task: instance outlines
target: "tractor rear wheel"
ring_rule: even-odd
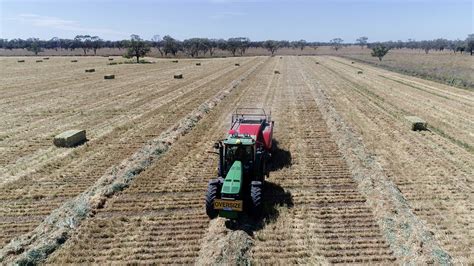
[[[251,198],[250,214],[255,217],[259,217],[262,215],[263,205],[263,182],[257,181],[252,181],[250,194]]]
[[[217,182],[212,182],[211,180],[208,185],[206,196],[206,212],[209,218],[212,219],[218,216],[218,211],[214,209],[214,200],[217,198],[218,194],[218,188],[219,186]]]

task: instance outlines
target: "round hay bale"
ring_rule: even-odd
[[[95,69],[86,69],[85,71],[86,73],[90,73],[95,72]]]
[[[109,74],[110,75],[106,75],[105,74],[104,79],[115,79],[115,75]]]

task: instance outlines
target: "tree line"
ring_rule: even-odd
[[[216,50],[228,51],[232,56],[240,55],[244,55],[249,48],[262,48],[267,50],[273,55],[281,48],[290,48],[303,50],[307,48],[316,49],[320,46],[330,46],[337,51],[349,45],[359,45],[363,48],[367,47],[373,49],[382,50],[399,49],[403,48],[414,49],[422,49],[427,53],[432,50],[450,50],[456,53],[468,52],[472,55],[474,47],[474,34],[470,34],[465,40],[449,40],[440,38],[433,40],[426,40],[418,41],[410,39],[406,41],[393,41],[369,43],[367,37],[361,37],[357,39],[355,43],[346,43],[340,38],[335,38],[328,42],[309,42],[305,40],[292,41],[280,40],[253,41],[246,37],[237,37],[226,39],[192,38],[181,41],[167,35],[163,37],[156,35],[150,40],[143,40],[137,35],[132,35],[130,40],[122,40],[116,41],[104,40],[98,36],[82,35],[78,35],[73,39],[63,39],[56,37],[49,40],[41,40],[37,38],[19,39],[0,39],[0,48],[7,49],[26,49],[37,55],[39,53],[47,49],[60,50],[72,50],[81,49],[84,55],[92,54],[96,55],[98,50],[104,48],[115,48],[120,50],[126,48],[130,48],[132,43],[135,45],[139,44],[144,47],[154,48],[163,56],[176,56],[179,52],[191,57],[207,56],[206,55],[214,56]]]

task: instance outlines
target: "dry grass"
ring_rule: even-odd
[[[0,123],[1,167],[0,207],[0,234],[3,244],[18,235],[31,231],[45,217],[64,202],[87,190],[105,172],[117,173],[124,169],[118,166],[146,143],[168,129],[180,129],[176,122],[195,110],[201,110],[200,118],[185,122],[195,128],[181,137],[169,136],[163,143],[173,143],[172,148],[146,170],[136,174],[129,188],[110,199],[77,229],[72,231],[69,240],[49,257],[48,263],[104,263],[193,264],[198,258],[203,263],[224,263],[303,264],[336,263],[384,264],[398,262],[428,263],[444,261],[443,252],[434,253],[428,250],[438,244],[452,256],[454,262],[471,264],[469,225],[473,223],[470,200],[474,154],[468,150],[473,144],[473,92],[402,75],[335,57],[302,57],[242,58],[206,60],[201,68],[195,68],[193,61],[183,59],[183,64],[173,64],[169,60],[157,60],[157,64],[106,66],[102,58],[85,58],[72,65],[67,58],[56,58],[40,65],[16,64],[17,58],[0,58],[6,72],[1,78],[1,110],[5,115]],[[230,113],[238,106],[262,107],[272,111],[279,150],[273,154],[276,164],[290,160],[284,167],[276,167],[270,174],[271,185],[266,195],[266,216],[262,221],[246,222],[243,227],[229,228],[220,221],[210,223],[204,212],[203,197],[207,181],[215,176],[216,157],[206,153],[216,139],[222,138],[228,127]],[[86,145],[64,152],[49,148],[53,132],[60,132],[65,128],[87,128],[91,141]],[[417,114],[427,120],[438,131],[413,132],[407,129],[405,116]],[[111,83],[82,72],[92,66],[102,73],[112,69],[121,78]],[[340,143],[348,129],[358,145],[355,149],[341,149]],[[360,149],[367,151],[358,171],[348,153]],[[330,102],[342,120],[327,119],[327,109],[319,103],[323,98]],[[381,175],[365,179],[359,174],[379,163]],[[220,94],[223,102],[210,111],[201,104]],[[174,83],[169,77],[177,72],[186,75],[186,79]],[[225,95],[219,93],[225,88],[239,88]],[[434,234],[417,243],[427,230]],[[35,139],[35,146],[23,141]],[[234,67],[236,61],[243,67]]]

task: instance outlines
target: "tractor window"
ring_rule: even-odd
[[[230,146],[226,146],[226,161],[229,167],[230,167],[233,162],[237,160],[238,160],[245,164],[249,161],[253,160],[253,147],[249,145],[234,145]]]

